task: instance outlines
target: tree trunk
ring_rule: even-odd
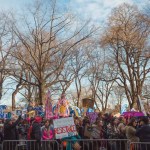
[[[12,94],[12,111],[16,110],[15,109],[15,107],[16,99],[15,99],[17,92],[18,94],[18,89],[16,89]]]
[[[0,74],[0,101],[2,97],[3,87],[3,81],[4,83],[2,76],[2,74]]]
[[[39,98],[37,103],[39,104],[37,105],[43,105],[43,104],[45,100],[45,94],[46,88],[44,84],[42,83],[40,83],[38,89],[39,87]]]
[[[3,91],[2,83],[0,83],[0,101],[2,98],[2,89]]]

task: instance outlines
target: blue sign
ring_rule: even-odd
[[[16,115],[18,116],[22,115],[22,110],[16,110]]]
[[[128,108],[127,104],[123,104],[125,105],[122,105],[121,110],[121,115],[122,113],[127,111],[127,106]]]
[[[0,106],[0,118],[3,118],[4,117],[4,113],[2,108]]]
[[[5,105],[0,105],[0,108],[5,109],[8,107]]]
[[[39,116],[43,115],[43,110],[42,106],[38,106],[40,107],[35,107],[34,110],[37,111],[38,115],[41,115]]]
[[[90,108],[88,108],[87,112],[94,112],[94,109]]]

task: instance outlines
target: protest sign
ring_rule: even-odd
[[[30,111],[29,113],[28,111],[29,118],[35,117],[36,114],[35,111]]]
[[[16,110],[16,115],[18,116],[22,115],[22,110]]]
[[[10,119],[12,115],[10,111],[9,113],[8,111],[7,118]]]
[[[89,98],[84,98],[86,99],[82,99],[82,106],[88,108],[93,108],[94,106],[94,100]]]
[[[87,116],[89,117],[90,121],[91,124],[95,122],[98,116],[98,113],[96,112],[87,112],[86,115]]]
[[[4,110],[6,110],[7,106],[5,105],[0,105],[0,118],[4,118]]]
[[[94,127],[93,127],[91,135],[94,139],[99,139],[100,137],[100,131],[96,126]]]
[[[0,118],[3,118],[4,116],[3,108],[1,106],[0,108]]]
[[[45,117],[46,119],[50,119],[53,118],[53,113],[52,109],[53,109],[51,101],[51,95],[49,90],[46,96],[45,110]]]
[[[77,131],[76,133],[76,128],[75,126],[73,117],[68,117],[70,118],[65,118],[57,119],[53,121],[54,123],[54,127],[56,139],[61,139],[65,137],[68,137],[76,135]]]
[[[40,116],[44,113],[43,110],[42,106],[38,106],[33,109],[38,113],[36,114]]]
[[[125,104],[121,106],[121,115],[122,113],[127,111],[127,106],[128,108],[127,104]]]

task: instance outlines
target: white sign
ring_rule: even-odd
[[[96,139],[99,139],[100,137],[100,130],[95,127],[94,127],[92,131],[92,132],[91,136]]]
[[[54,125],[55,135],[56,139],[61,139],[65,137],[68,137],[76,135],[77,131],[76,133],[76,126],[75,126],[73,117],[69,117],[67,118],[63,118],[54,120],[53,123],[54,121]]]
[[[22,110],[16,110],[16,115],[18,116],[22,115]]]

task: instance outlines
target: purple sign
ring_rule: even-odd
[[[98,113],[96,112],[88,112],[87,111],[86,116],[89,117],[90,121],[91,124],[95,122],[98,116]]]

